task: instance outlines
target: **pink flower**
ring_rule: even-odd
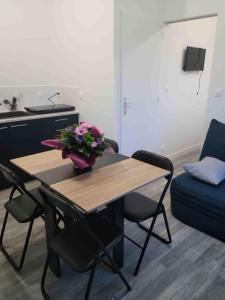
[[[80,126],[78,126],[86,129],[89,129],[93,127],[94,126],[87,122],[80,122]]]
[[[94,138],[100,138],[101,135],[99,129],[97,127],[93,126],[91,130],[91,134],[92,134]]]
[[[98,145],[96,142],[92,142],[91,147],[94,148]]]
[[[87,134],[87,129],[86,128],[78,127],[75,129],[75,133],[78,135],[79,135],[83,136],[86,132]]]
[[[100,135],[103,136],[104,134],[103,130],[101,128],[97,128],[97,130],[98,130]]]

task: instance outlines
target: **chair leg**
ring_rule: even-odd
[[[166,212],[164,207],[163,211],[163,215],[166,228],[168,237],[168,243],[171,243],[172,241],[172,239],[170,231],[167,217]]]
[[[151,235],[153,236],[162,242],[166,244],[170,244],[172,241],[172,240],[171,236],[168,222],[165,209],[163,207],[163,212],[162,212],[166,228],[168,237],[168,240],[160,236],[154,232],[152,231]],[[144,230],[148,233],[149,231],[149,229],[143,225],[139,223],[136,224],[140,227],[140,228]]]
[[[50,255],[50,251],[47,256],[47,257],[44,268],[41,280],[41,289],[43,297],[46,300],[51,300],[50,296],[47,293],[45,287],[45,281],[46,277],[49,264]]]
[[[8,218],[8,214],[7,210],[4,218],[4,219],[2,228],[0,238],[0,248],[2,251],[3,243],[3,239],[6,226]]]
[[[127,288],[129,292],[131,289],[131,288],[129,284],[123,275],[116,263],[108,253],[106,253],[106,255],[110,262],[112,266],[112,267],[119,276]]]
[[[22,268],[26,254],[30,238],[30,237],[32,230],[34,222],[34,218],[30,223],[27,234],[25,242],[23,251],[19,267],[19,271]]]
[[[96,268],[97,260],[96,258],[95,261],[92,267],[89,278],[88,284],[85,295],[84,300],[88,300],[89,298],[92,285],[95,272]]]
[[[155,216],[152,221],[150,228],[148,231],[148,233],[140,256],[134,273],[134,276],[137,276],[138,273],[144,256],[145,252],[149,242],[150,238],[152,234],[153,229],[156,221],[157,216]]]
[[[2,230],[0,238],[0,248],[2,252],[6,258],[13,268],[17,271],[21,270],[23,266],[27,250],[33,226],[34,220],[34,219],[31,220],[26,237],[25,243],[23,249],[20,261],[18,265],[16,263],[6,250],[3,245],[3,238],[6,225],[8,217],[8,213],[6,213],[5,218],[3,224]]]

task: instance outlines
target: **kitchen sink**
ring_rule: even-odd
[[[68,105],[64,104],[56,104],[54,105],[48,105],[40,106],[28,107],[24,107],[26,108],[24,109],[33,114],[47,114],[51,113],[64,112],[73,111],[75,110],[75,106]]]
[[[23,111],[12,111],[8,112],[4,112],[0,113],[0,119],[8,119],[12,118],[23,117],[32,115],[33,114]]]

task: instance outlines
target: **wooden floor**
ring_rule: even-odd
[[[98,300],[118,299],[125,300],[137,299],[142,300],[166,300],[205,299],[216,300],[225,299],[225,245],[221,242],[183,224],[171,216],[169,206],[169,196],[167,194],[166,203],[173,240],[172,245],[164,245],[154,238],[150,242],[139,276],[134,278],[132,274],[139,254],[139,249],[126,240],[125,245],[125,266],[123,270],[133,289],[127,294],[123,285],[116,275],[112,274],[105,265],[99,265],[94,282],[91,299]],[[16,273],[7,262],[1,253],[0,255],[0,300],[35,300],[42,299],[39,284],[46,253],[45,236],[43,223],[40,219],[36,223],[24,268],[20,273]],[[47,285],[52,298],[56,300],[83,299],[83,293],[86,287],[88,274],[76,274],[63,264],[63,276],[58,280],[49,271]],[[19,225],[11,219],[7,228],[7,237],[6,242],[11,252],[17,257],[26,227]],[[141,231],[133,224],[126,223],[126,233],[140,242],[144,240],[145,233]],[[192,153],[180,159],[175,161],[176,174],[180,173],[182,163],[196,160],[198,153]],[[144,188],[142,192],[148,195],[154,195],[157,199],[160,187],[158,183]],[[8,191],[1,191],[0,196],[0,222],[2,223],[4,211],[2,206],[8,195]],[[157,222],[156,231],[165,235],[165,230],[161,219]]]

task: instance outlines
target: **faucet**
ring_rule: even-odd
[[[60,94],[58,91],[56,94],[55,92],[52,96],[48,97],[48,101],[50,101],[53,105],[54,107],[56,105],[54,101],[52,100],[50,100],[56,96],[56,95],[60,95]]]
[[[11,105],[10,106],[10,110],[13,111],[17,110],[17,98],[15,97],[14,96],[11,102],[10,101],[6,99],[2,102],[5,104]]]

